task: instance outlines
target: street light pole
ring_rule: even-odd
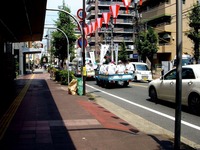
[[[45,10],[54,11],[58,11],[63,12],[71,16],[75,21],[78,25],[79,26],[82,38],[82,47],[81,45],[82,51],[83,56],[82,54],[83,61],[83,64],[82,69],[83,71],[83,67],[85,70],[85,47],[84,43],[85,43],[84,39],[85,35],[83,31],[83,29],[79,22],[73,15],[66,11],[61,9],[54,9],[50,8]],[[83,27],[85,24],[85,0],[83,0]],[[86,92],[85,91],[85,81],[86,77],[84,75],[82,76],[83,80],[83,94],[84,96]],[[83,72],[82,73],[83,75]]]
[[[69,84],[69,40],[67,35],[66,35],[64,31],[56,27],[45,27],[43,28],[56,29],[63,33],[67,41],[67,54],[68,60],[67,58],[68,62],[67,64],[68,72],[68,86]]]
[[[116,22],[116,18],[117,18],[120,7],[120,5],[116,4],[114,5],[112,5],[108,8],[110,8],[111,16],[112,14],[111,21],[111,61],[114,61],[114,50],[113,47],[114,49],[113,42],[114,41],[113,32],[114,25]]]
[[[48,52],[50,48],[50,38],[48,38],[48,34],[43,38],[47,40],[47,48],[46,48]],[[52,66],[52,55],[50,51],[50,63]],[[45,49],[45,51],[46,51],[46,50]]]

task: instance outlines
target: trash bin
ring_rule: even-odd
[[[77,78],[77,91],[78,95],[83,95],[83,82],[82,78]]]

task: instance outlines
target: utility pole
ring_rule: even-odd
[[[134,31],[135,35],[135,40],[134,43],[136,40],[136,38],[138,38],[139,29],[138,24],[138,6],[137,1],[134,1],[134,15],[133,15],[135,19],[135,33]]]
[[[177,61],[176,70],[177,74],[176,79],[176,103],[175,120],[175,128],[174,149],[176,150],[180,150],[180,145],[181,127],[181,112],[182,94],[182,1],[178,0],[176,0],[176,36],[176,49]]]
[[[82,58],[83,62],[82,63],[82,71],[83,85],[83,95],[87,94],[86,93],[86,86],[85,88],[86,84],[85,86],[86,80],[86,74],[85,59],[85,43],[84,45],[85,41],[84,42],[85,38],[85,32],[83,32],[82,41]],[[86,15],[85,10],[85,0],[83,0],[83,28],[85,25],[85,16],[86,18],[85,13]]]
[[[140,14],[138,12],[138,1],[140,0],[134,0],[133,2],[134,4],[133,5],[134,9],[133,20],[135,20],[135,32],[134,32],[133,33],[134,41],[133,41],[136,46],[135,42],[136,44],[136,39],[140,37],[138,36],[139,34],[139,29],[140,31],[139,24]],[[138,54],[138,61],[142,60],[141,59]],[[134,25],[133,26],[133,31],[134,31]],[[136,49],[138,48],[136,47],[135,47]]]
[[[98,53],[99,49],[98,40],[98,30],[96,30],[95,33],[95,58],[98,59],[99,59]],[[99,18],[98,17],[98,0],[95,0],[95,19]]]
[[[114,48],[113,44],[114,46],[113,41],[114,41],[113,30],[114,26],[113,21],[113,17],[109,18],[112,20],[110,21],[111,27],[111,61],[114,61],[114,51],[113,46]]]

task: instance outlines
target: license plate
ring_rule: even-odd
[[[143,77],[143,80],[147,80],[147,77]]]

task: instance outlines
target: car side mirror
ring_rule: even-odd
[[[162,68],[161,73],[162,78],[164,74],[164,70]]]
[[[164,76],[162,76],[161,75],[160,80],[163,80],[164,78]]]

